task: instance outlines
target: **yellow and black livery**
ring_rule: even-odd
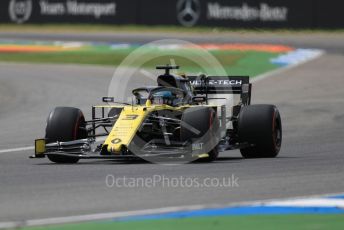
[[[35,154],[33,158],[47,157],[55,163],[75,163],[81,159],[122,159],[126,160],[140,158],[158,161],[180,160],[189,161],[199,159],[210,161],[215,160],[220,152],[232,149],[240,149],[244,157],[275,157],[280,149],[282,138],[282,129],[281,120],[277,108],[272,105],[250,105],[251,99],[251,85],[248,77],[224,76],[180,76],[171,74],[169,70],[180,68],[176,66],[165,65],[156,67],[165,71],[165,73],[157,77],[157,86],[147,86],[135,89],[132,92],[135,101],[129,104],[116,102],[113,97],[103,97],[104,105],[92,106],[92,119],[86,120],[82,112],[78,108],[64,107],[57,107],[49,114],[45,138],[35,140]],[[238,103],[230,104],[235,94],[239,96]]]

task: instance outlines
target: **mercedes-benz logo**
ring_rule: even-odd
[[[32,12],[32,0],[11,0],[9,4],[9,14],[10,18],[13,22],[20,23],[26,22],[30,17]]]
[[[201,8],[199,0],[179,0],[177,3],[177,18],[180,24],[187,27],[191,27],[195,25],[199,19],[200,17],[201,12]]]

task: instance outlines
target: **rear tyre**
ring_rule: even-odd
[[[204,150],[210,156],[201,160],[202,161],[210,162],[216,160],[218,156],[218,151],[217,147],[219,139],[218,136],[219,126],[219,122],[218,118],[214,109],[207,107],[193,107],[185,110],[183,114],[181,119],[182,123],[180,133],[182,141],[186,141],[191,139],[195,139],[198,143],[203,143]]]
[[[238,133],[239,139],[241,143],[246,142],[254,145],[254,147],[240,149],[241,154],[245,158],[272,158],[277,156],[280,150],[282,142],[282,129],[281,118],[278,110],[275,106],[271,105],[250,105],[242,108],[239,115],[238,124]]]
[[[47,139],[47,143],[55,142],[57,141],[61,142],[70,141],[87,138],[87,134],[85,120],[83,113],[79,109],[70,107],[56,107],[50,114],[48,118],[46,129],[46,134],[45,138]],[[49,160],[55,163],[61,163],[68,164],[77,163],[79,159],[75,157],[57,156],[52,155],[48,155]]]

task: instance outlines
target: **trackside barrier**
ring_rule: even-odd
[[[120,25],[127,24],[150,25],[179,25],[187,27],[200,26],[219,27],[244,28],[344,28],[344,15],[342,11],[344,8],[344,1],[336,0],[329,1],[317,0],[288,1],[282,0],[168,0],[0,0],[0,23],[35,23],[39,24],[46,23],[65,23],[108,24],[115,24]]]

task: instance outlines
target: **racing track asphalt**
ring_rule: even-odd
[[[327,193],[344,192],[344,65],[344,55],[331,49],[330,52],[315,60],[267,79],[255,83],[253,87],[253,103],[269,103],[277,105],[282,114],[284,132],[283,147],[279,157],[275,159],[258,159],[242,160],[238,151],[226,151],[216,162],[209,164],[193,164],[169,166],[144,163],[120,163],[99,160],[83,161],[76,165],[58,165],[49,163],[47,159],[33,160],[27,158],[33,151],[24,151],[0,153],[0,221],[9,221],[96,213],[199,204],[223,204],[246,201]],[[106,95],[108,85],[114,69],[94,66],[14,64],[2,63],[0,67],[0,149],[15,148],[32,145],[35,138],[43,136],[46,116],[54,106],[63,105],[80,107],[89,114],[89,106],[98,102],[101,96]],[[149,188],[107,188],[105,180],[107,174],[117,176],[150,178],[154,175],[164,175],[170,178],[176,178],[181,176],[202,179],[209,177],[223,178],[235,175],[238,179],[239,187],[227,188],[220,187],[216,188],[164,188],[160,186]],[[336,50],[342,49],[344,40]]]

